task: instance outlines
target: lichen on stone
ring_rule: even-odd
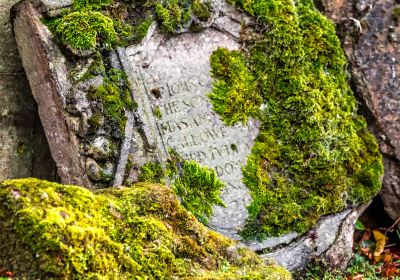
[[[94,193],[84,188],[53,183],[36,179],[7,180],[0,184],[0,219],[2,226],[0,252],[0,266],[14,272],[17,278],[54,279],[261,279],[282,280],[291,279],[290,274],[283,268],[271,263],[266,264],[253,252],[240,246],[235,242],[207,229],[196,220],[194,216],[181,207],[176,197],[169,188],[155,184],[141,183],[128,188],[107,189]]]
[[[242,52],[219,49],[211,57],[212,74],[214,79],[212,92],[210,98],[215,110],[227,124],[233,124],[238,121],[246,122],[247,117],[257,117],[261,123],[260,131],[246,165],[243,170],[244,182],[251,192],[253,200],[248,208],[250,216],[241,234],[246,238],[275,236],[293,231],[303,233],[316,223],[321,216],[341,210],[345,207],[367,202],[381,187],[380,179],[383,173],[382,159],[375,139],[368,130],[364,119],[357,115],[356,101],[348,84],[345,68],[346,60],[335,32],[334,25],[314,8],[312,1],[304,0],[295,2],[286,0],[230,0],[232,4],[256,19],[254,26],[245,26],[240,37],[244,47]],[[239,61],[234,66],[230,65],[232,61]]]

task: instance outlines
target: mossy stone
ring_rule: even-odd
[[[17,277],[48,279],[259,279],[287,280],[291,278],[290,273],[283,268],[271,263],[265,263],[252,251],[240,247],[233,241],[205,228],[190,213],[183,209],[170,189],[161,185],[141,183],[128,188],[108,189],[94,193],[84,188],[47,182],[31,178],[5,181],[0,185],[0,220],[2,225],[1,240],[0,261],[0,266],[14,272]]]
[[[218,49],[211,58],[211,64],[214,83],[210,98],[215,110],[228,125],[238,121],[245,122],[248,117],[257,117],[261,122],[260,132],[244,169],[244,182],[251,191],[253,200],[248,208],[250,216],[242,233],[245,238],[263,238],[280,235],[293,231],[304,233],[322,216],[339,211],[347,207],[368,202],[380,190],[383,171],[382,158],[379,152],[377,142],[368,130],[364,119],[357,115],[356,101],[347,82],[346,60],[333,24],[316,10],[312,1],[302,0],[295,2],[284,0],[230,0],[233,5],[257,19],[254,27],[244,27],[242,38],[245,51],[240,52]]]

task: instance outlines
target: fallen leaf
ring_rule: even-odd
[[[374,259],[377,263],[381,258],[381,254],[383,253],[386,242],[388,238],[382,233],[378,230],[373,230],[373,235],[376,241],[376,247],[373,255],[374,257]]]
[[[0,277],[7,277],[9,278],[14,277],[14,273],[9,271],[3,270],[0,269]]]
[[[347,277],[347,280],[363,280],[364,276],[363,274],[358,274],[351,276]]]

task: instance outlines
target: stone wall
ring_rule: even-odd
[[[10,17],[9,12],[12,5],[18,1],[14,0],[0,0],[0,181],[6,179],[32,176],[47,179],[55,179],[55,169],[40,122],[24,71],[21,63],[9,20]]]

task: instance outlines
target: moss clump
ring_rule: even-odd
[[[257,91],[257,85],[253,76],[247,68],[244,54],[238,51],[229,51],[223,48],[220,48],[212,54],[210,60],[212,69],[211,74],[214,79],[213,90],[209,97],[213,105],[213,109],[222,116],[225,123],[231,125],[240,122],[246,123],[248,117],[256,117],[259,111],[262,99]]]
[[[381,189],[380,178],[383,174],[382,159],[375,139],[368,131],[364,120],[356,114],[356,101],[347,83],[345,68],[346,61],[332,23],[316,11],[311,1],[301,0],[296,2],[285,0],[231,0],[230,2],[257,19],[256,27],[243,29],[242,39],[247,51],[239,55],[237,51],[217,50],[210,59],[214,81],[214,89],[210,97],[215,109],[227,123],[245,120],[244,111],[247,116],[257,116],[261,122],[261,130],[243,171],[245,184],[251,190],[253,201],[248,209],[250,216],[242,233],[244,237],[256,237],[261,238],[283,234],[294,230],[303,233],[313,225],[323,215],[338,211],[347,206],[366,202]],[[239,61],[240,68],[231,65],[233,61]],[[247,96],[251,96],[249,106],[245,107]],[[230,93],[233,88],[238,92],[231,98]],[[260,98],[263,104],[257,113]],[[227,64],[234,70],[227,71]]]
[[[164,169],[161,164],[154,162],[149,162],[143,165],[140,169],[140,174],[138,180],[143,182],[160,183],[170,182],[172,189],[179,198],[183,207],[192,213],[204,224],[208,224],[208,218],[212,217],[213,210],[213,206],[218,205],[224,207],[226,206],[220,198],[221,191],[226,186],[218,177],[215,171],[192,160],[185,160],[178,154],[174,151],[170,149],[168,161]]]
[[[103,84],[96,88],[89,89],[88,96],[89,100],[96,101],[101,105],[98,109],[100,112],[104,112],[104,116],[110,121],[116,124],[122,134],[123,134],[126,122],[125,110],[132,110],[136,107],[131,97],[130,84],[125,73],[123,71],[116,69],[110,69],[105,75]],[[101,113],[94,112],[94,117]],[[90,124],[96,124],[94,119]]]
[[[0,253],[0,263],[1,267],[14,272],[17,278],[64,279],[275,279],[291,279],[290,274],[284,269],[275,265],[266,265],[252,252],[244,248],[239,249],[235,242],[205,228],[189,213],[181,207],[170,189],[160,185],[138,184],[130,188],[104,190],[95,194],[86,189],[74,186],[67,186],[34,179],[23,179],[6,181],[0,184],[0,219],[2,226],[1,238],[2,242]]]
[[[106,74],[106,68],[103,62],[103,60],[102,55],[98,52],[96,52],[96,53],[92,55],[90,59],[90,63],[85,72],[81,75],[77,77],[73,75],[71,75],[72,80],[79,81],[85,81],[95,77],[99,75],[105,76]]]
[[[198,0],[194,0],[192,6],[192,11],[195,16],[201,21],[206,21],[211,17],[211,13],[212,9],[211,2],[208,0],[204,1]]]
[[[172,179],[172,189],[180,198],[183,206],[197,217],[202,223],[207,224],[209,219],[212,215],[214,205],[225,207],[225,205],[221,199],[220,200],[221,190],[226,186],[218,177],[215,171],[192,160],[184,160],[175,153],[173,153],[168,162],[169,173]]]
[[[161,107],[156,106],[158,107],[155,107],[153,113],[156,118],[160,119],[162,118],[162,114],[160,108]]]
[[[153,17],[149,17],[142,20],[140,20],[138,24],[133,28],[132,37],[133,41],[136,42],[140,42],[147,34],[148,30],[151,25],[153,21]]]
[[[166,173],[164,169],[160,163],[156,162],[147,162],[147,163],[141,166],[140,169],[140,174],[138,178],[138,181],[142,182],[157,183],[164,183],[164,181],[166,177]]]
[[[211,15],[212,9],[211,2],[198,0],[167,0],[163,1],[159,0],[146,2],[126,0],[116,3],[112,0],[74,0],[71,9],[58,18],[46,19],[44,21],[49,27],[59,41],[72,48],[80,51],[87,50],[110,50],[120,45],[124,45],[128,43],[136,43],[140,41],[145,37],[150,26],[154,19],[158,21],[160,28],[166,33],[176,33],[189,28],[193,16],[202,21],[207,21]]]
[[[117,33],[114,28],[114,24],[111,19],[100,12],[94,11],[81,11],[69,13],[61,18],[54,19],[48,23],[51,29],[60,40],[75,49],[80,50],[93,50],[98,47],[110,50],[114,47],[117,41]]]
[[[190,8],[189,1],[181,0],[165,0],[167,1],[158,2],[155,6],[155,12],[156,16],[160,21],[161,27],[164,31],[172,33],[173,31],[184,29],[188,23],[191,17],[191,12]]]

